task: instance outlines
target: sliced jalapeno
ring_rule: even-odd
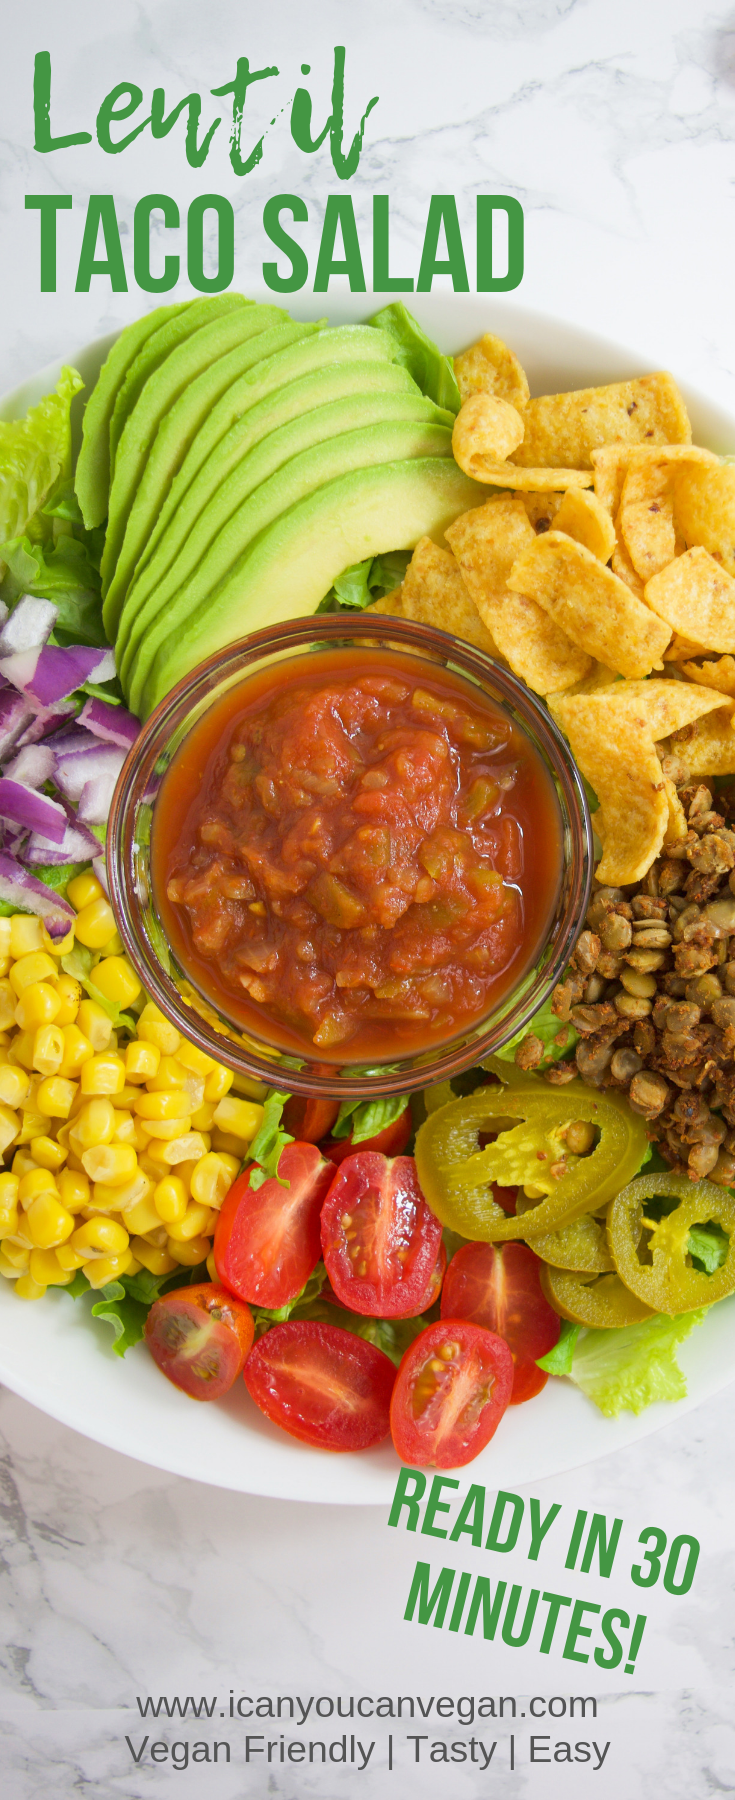
[[[605,1219],[586,1213],[554,1232],[535,1235],[532,1241],[532,1249],[543,1261],[556,1269],[591,1274],[600,1274],[613,1270],[614,1266],[607,1241]]]
[[[639,1322],[651,1316],[651,1310],[627,1288],[616,1273],[591,1274],[571,1272],[543,1265],[541,1276],[541,1285],[548,1300],[561,1317],[592,1329],[622,1328]]]
[[[616,1270],[628,1289],[653,1310],[673,1316],[710,1304],[735,1291],[735,1196],[728,1190],[705,1179],[694,1185],[685,1174],[659,1172],[634,1179],[621,1191],[611,1205],[608,1216],[608,1241]],[[728,1241],[722,1264],[709,1274],[694,1264],[688,1237],[692,1226],[719,1226]],[[678,1203],[659,1217],[656,1202],[668,1200]]]

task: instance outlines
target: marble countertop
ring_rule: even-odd
[[[162,1475],[73,1435],[6,1391],[0,1397],[3,1557],[0,1638],[3,1795],[9,1800],[140,1797],[181,1790],[196,1800],[270,1796],[343,1800],[347,1792],[463,1800],[479,1793],[566,1796],[568,1791],[680,1800],[734,1791],[732,1707],[735,1472],[731,1387],[639,1444],[533,1489],[540,1502],[622,1517],[632,1543],[648,1524],[701,1540],[701,1561],[689,1596],[632,1596],[648,1620],[634,1676],[578,1668],[555,1657],[405,1624],[402,1613],[417,1555],[439,1567],[444,1549],[388,1530],[383,1509],[321,1508],[246,1498]],[[289,97],[311,63],[315,121],[327,115],[333,44],[346,43],[350,132],[369,96],[379,94],[351,191],[359,224],[367,231],[371,194],[390,192],[396,266],[417,267],[429,193],[452,191],[469,226],[477,190],[517,194],[526,213],[526,277],[514,300],[621,341],[735,411],[735,186],[735,14],[729,0],[465,0],[375,0],[368,10],[324,0],[308,11],[288,0],[260,9],[231,0],[120,0],[112,17],[89,0],[39,1],[6,19],[3,128],[0,144],[0,248],[3,268],[0,391],[141,311],[138,291],[114,296],[99,278],[88,295],[73,292],[82,218],[90,192],[114,192],[125,241],[137,197],[156,188],[176,196],[182,209],[204,187],[230,195],[237,212],[237,285],[259,282],[264,199],[277,190],[304,196],[314,248],[326,195],[340,187],[324,150],[308,160],[294,151],[287,130]],[[94,145],[43,159],[32,150],[32,56],[41,47],[52,52],[54,130],[94,129],[95,110],[117,81],[166,87],[167,104],[231,80],[237,55],[281,68],[277,102],[254,90],[252,128],[267,128],[262,162],[244,182],[232,177],[224,137],[203,172],[187,170],[175,133],[153,148],[145,138],[113,162]],[[246,1725],[228,1711],[242,1694],[330,1697],[374,1694],[518,1696],[514,1770],[508,1764],[512,1720],[495,1721],[493,1761],[430,1762],[432,1742],[470,1741],[469,1728],[397,1723],[392,1771],[386,1765],[388,1722],[358,1728],[342,1720],[285,1721],[285,1739],[376,1742],[366,1767],[280,1761],[281,1727],[272,1728],[273,1758],[245,1762]],[[69,233],[60,237],[58,293],[39,294],[37,214],[24,212],[23,195],[51,190],[74,195]],[[552,1762],[530,1765],[528,1696],[597,1695],[597,1721],[545,1720]],[[211,1721],[142,1719],[135,1696],[218,1696]],[[567,1740],[610,1744],[601,1767],[553,1761],[553,1747]],[[194,1743],[229,1745],[231,1761],[194,1762]],[[632,1610],[630,1582],[612,1574],[609,1603]],[[572,1579],[552,1557],[538,1577],[553,1587]],[[175,1768],[173,1743],[189,1743],[189,1767]],[[512,1580],[528,1582],[528,1566],[510,1559]],[[421,1737],[418,1764],[407,1733]],[[477,1737],[489,1749],[491,1721]]]

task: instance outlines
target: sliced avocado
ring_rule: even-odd
[[[202,326],[167,356],[148,378],[128,418],[117,448],[109,498],[108,521],[101,567],[103,597],[109,586],[121,548],[130,509],[147,461],[155,434],[165,414],[202,371],[236,347],[258,336],[278,320],[287,321],[282,309],[251,306],[239,308]]]
[[[102,523],[107,513],[110,463],[109,440],[110,424],[117,397],[130,367],[146,340],[159,330],[168,320],[182,312],[188,303],[177,304],[158,308],[123,330],[110,350],[85,407],[82,430],[83,438],[75,473],[75,490],[86,529],[93,529]]]
[[[262,330],[206,366],[183,390],[159,425],[129,512],[122,545],[104,603],[103,616],[108,637],[113,641],[122,604],[137,563],[193,437],[223,392],[248,369],[278,349],[314,335],[319,328],[316,324],[292,321],[282,323]]]
[[[452,418],[415,390],[411,392],[354,392],[328,404],[307,411],[256,443],[236,464],[229,476],[218,484],[208,503],[195,515],[195,491],[203,485],[202,478],[206,473],[211,488],[210,463],[220,466],[222,446],[217,447],[189,491],[186,515],[191,507],[194,522],[166,573],[161,576],[154,568],[157,558],[143,570],[143,580],[128,592],[116,639],[117,668],[124,678],[139,643],[151,623],[191,578],[196,580],[195,569],[234,512],[251,495],[276,472],[302,452],[365,427],[395,421],[438,424],[451,430]],[[384,379],[393,367],[389,364],[383,371]]]
[[[232,568],[238,564],[249,544],[279,517],[343,473],[405,459],[451,458],[451,434],[446,426],[398,421],[358,429],[324,441],[290,460],[235,510],[189,578],[156,614],[138,645],[129,673],[131,706],[135,712],[141,688],[163,636],[187,631],[189,618],[203,605]]]
[[[412,548],[425,534],[440,541],[446,528],[458,515],[483,503],[489,491],[464,475],[450,457],[395,462],[351,471],[332,480],[282,515],[263,532],[202,606],[188,616],[185,626],[172,631],[168,618],[160,630],[151,666],[141,690],[140,709],[143,718],[200,661],[250,632],[292,617],[312,614],[343,568],[395,548]]]
[[[213,320],[233,311],[254,304],[242,295],[227,293],[194,301],[181,308],[179,315],[171,319],[145,341],[128,370],[125,381],[118,393],[110,424],[110,470],[113,475],[118,444],[128,417],[150,375],[175,348],[195,331]]]
[[[150,559],[162,535],[194,478],[215,445],[221,441],[241,415],[252,410],[277,392],[280,403],[290,409],[290,396],[286,386],[327,364],[371,362],[383,366],[392,362],[394,345],[388,334],[363,326],[348,326],[326,329],[310,340],[299,343],[259,364],[224,394],[198,432],[189,449],[136,571],[136,578]],[[284,410],[275,423],[281,424],[298,413],[297,405],[291,410]],[[406,372],[400,369],[404,384],[410,380]],[[414,392],[416,384],[410,381],[411,388]],[[190,522],[187,510],[186,529]]]

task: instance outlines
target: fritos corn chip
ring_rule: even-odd
[[[646,583],[645,602],[679,634],[719,652],[732,652],[735,648],[735,580],[704,548],[696,546],[677,558]]]
[[[616,544],[615,530],[610,516],[606,508],[592,491],[575,490],[569,489],[565,494],[554,519],[555,529],[563,532],[580,543],[603,563],[608,563]]]
[[[479,391],[495,395],[523,411],[530,398],[528,382],[524,370],[512,350],[498,336],[488,333],[454,359],[454,370],[462,400]]]
[[[700,664],[694,661],[683,662],[683,671],[687,678],[706,687],[710,687],[735,700],[735,657],[726,654],[716,661],[707,661]]]
[[[605,665],[635,680],[645,677],[660,662],[671,633],[592,552],[556,528],[535,541],[514,565],[508,579],[509,588],[536,600],[571,640]]]
[[[705,647],[675,633],[670,644],[664,654],[664,663],[682,664],[695,657],[703,656],[707,654]]]
[[[482,618],[514,673],[520,676],[536,693],[547,694],[569,687],[591,671],[591,656],[580,650],[534,601],[508,591],[506,584],[510,570],[520,552],[537,542],[521,499],[499,495],[457,519],[445,532],[457,560],[466,586]]]
[[[719,710],[700,718],[667,741],[666,749],[676,757],[681,781],[691,777],[723,775],[735,773],[735,731],[732,727],[732,713]]]
[[[674,380],[668,372],[659,372],[637,379],[532,399],[525,412],[525,439],[513,458],[522,467],[545,464],[590,469],[592,450],[617,440],[630,443],[671,444],[691,442],[691,429],[684,401]]]
[[[556,493],[547,491],[542,493],[523,492],[521,496],[529,521],[536,531],[540,533],[549,529],[563,499],[563,493]]]
[[[437,627],[469,642],[495,657],[499,654],[496,642],[481,618],[467,590],[454,555],[425,536],[416,546],[402,585],[402,616]]]
[[[716,463],[715,467],[686,467],[678,477],[676,488],[676,520],[687,547],[700,546],[709,551],[728,573],[735,576],[735,465]]]
[[[622,538],[618,536],[612,556],[612,570],[630,589],[633,594],[642,600],[645,585],[633,566]]]
[[[382,599],[371,602],[364,610],[368,612],[373,612],[398,617],[406,617],[403,606],[403,583],[391,592],[385,595]]]
[[[455,421],[452,436],[452,448],[455,459],[467,474],[483,468],[486,462],[504,462],[522,441],[524,429],[522,415],[506,400],[484,392],[477,392],[464,402]]]
[[[591,451],[591,460],[594,471],[594,490],[597,497],[614,518],[618,511],[623,483],[627,471],[629,445],[617,442],[597,447]]]

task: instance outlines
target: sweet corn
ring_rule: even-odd
[[[14,1154],[12,1166],[12,1175],[20,1182],[23,1176],[39,1166],[28,1149],[17,1149]]]
[[[129,1272],[133,1259],[132,1253],[128,1249],[117,1255],[109,1255],[94,1259],[82,1265],[83,1271],[92,1288],[99,1289]]]
[[[104,889],[91,869],[70,880],[67,886],[67,897],[77,913],[97,900],[105,898]]]
[[[20,1178],[17,1194],[19,1204],[26,1210],[41,1194],[50,1194],[56,1197],[59,1193],[57,1179],[53,1172],[35,1165]]]
[[[137,1040],[129,1043],[125,1052],[126,1080],[137,1085],[147,1081],[156,1075],[161,1059],[161,1052],[155,1044]]]
[[[74,1078],[78,1076],[84,1063],[94,1055],[94,1049],[89,1039],[79,1028],[76,1021],[61,1027],[64,1044],[63,1055],[59,1073],[68,1078]]]
[[[9,917],[2,917],[0,920],[0,964],[5,963],[9,963],[11,956],[11,929]],[[3,974],[7,971],[3,969]]]
[[[43,1076],[58,1074],[63,1059],[64,1047],[63,1032],[54,1024],[43,1024],[36,1030],[33,1038],[32,1061],[32,1068]]]
[[[202,1051],[196,1046],[182,1039],[177,1052],[177,1059],[186,1069],[204,1078],[215,1068],[219,1066],[213,1058]]]
[[[228,1094],[218,1102],[213,1116],[214,1122],[221,1130],[248,1143],[256,1136],[264,1117],[264,1108],[250,1101]]]
[[[97,966],[94,972],[94,984],[105,998],[126,1008],[137,1000],[141,992],[141,984],[137,975],[127,960],[122,956],[112,954]]]
[[[113,1135],[113,1143],[125,1143],[130,1144],[137,1150],[136,1123],[129,1111],[115,1109],[115,1129]]]
[[[52,939],[45,926],[42,927],[41,946],[44,951],[58,960],[72,951],[74,944],[74,922],[63,938]]]
[[[204,1079],[191,1076],[192,1072],[186,1069],[176,1056],[162,1055],[158,1068],[154,1075],[148,1080],[147,1085],[150,1092],[156,1092],[162,1090],[184,1090],[192,1079]]]
[[[38,1165],[54,1172],[61,1167],[67,1158],[67,1148],[56,1140],[45,1134],[30,1140],[31,1154]]]
[[[91,1191],[89,1179],[83,1171],[74,1171],[65,1167],[60,1173],[57,1181],[59,1196],[62,1203],[70,1212],[78,1212],[81,1208],[89,1205]]]
[[[53,1248],[37,1247],[30,1253],[29,1272],[31,1280],[44,1288],[49,1285],[66,1286],[73,1278],[73,1272],[63,1269]]]
[[[206,1266],[210,1281],[214,1283],[219,1283],[219,1277],[217,1269],[213,1249],[206,1259]]]
[[[206,1133],[190,1132],[161,1145],[162,1155],[161,1160],[172,1167],[183,1161],[199,1159],[209,1150],[210,1146]],[[152,1142],[147,1153],[157,1160],[156,1148]]]
[[[191,1107],[188,1095],[183,1092],[167,1090],[141,1093],[135,1098],[134,1111],[141,1118],[147,1121],[175,1120],[188,1119],[191,1113]]]
[[[209,1151],[197,1164],[191,1179],[191,1191],[192,1199],[207,1207],[219,1209],[237,1173],[237,1164],[233,1173],[229,1172],[235,1159],[228,1159]]]
[[[10,955],[15,962],[31,952],[41,950],[43,946],[43,927],[40,918],[25,914],[16,914],[10,916]]]
[[[20,1299],[33,1300],[44,1298],[46,1291],[46,1286],[37,1284],[29,1274],[23,1276],[15,1282],[15,1292]]]
[[[81,984],[69,975],[63,974],[57,980],[56,991],[60,1004],[60,1009],[55,1021],[60,1028],[73,1024],[76,1019],[82,996]]]
[[[29,1267],[30,1250],[31,1246],[22,1246],[8,1237],[0,1240],[0,1252],[8,1264],[12,1266],[17,1273],[23,1273]]]
[[[18,1231],[20,1217],[17,1206],[10,1204],[0,1207],[0,1238],[14,1237]]]
[[[19,1137],[21,1128],[21,1121],[17,1113],[4,1105],[0,1105],[0,1155],[4,1153],[15,1140]]]
[[[121,1185],[131,1178],[137,1166],[137,1158],[135,1150],[129,1145],[107,1143],[85,1150],[81,1160],[85,1171],[93,1182],[102,1182],[109,1185]]]
[[[129,1236],[123,1225],[108,1217],[94,1216],[78,1228],[71,1239],[71,1247],[79,1253],[85,1252],[88,1260],[93,1253],[116,1256],[121,1254],[128,1246]]]
[[[13,1108],[17,1108],[28,1096],[30,1085],[28,1074],[17,1065],[8,1063],[0,1066],[0,1102]]]
[[[73,1250],[69,1242],[57,1247],[55,1253],[60,1267],[72,1274],[84,1264],[86,1252],[80,1254]]]
[[[78,914],[75,927],[75,936],[78,942],[93,950],[101,949],[116,932],[116,924],[110,904],[103,894],[83,907]]]
[[[191,1200],[185,1213],[178,1221],[169,1225],[169,1237],[174,1240],[188,1241],[208,1234],[213,1215],[208,1207]]]
[[[112,1022],[109,1016],[98,1003],[86,997],[80,1004],[76,1020],[80,1032],[84,1034],[91,1044],[94,1054],[109,1049],[113,1034]]]
[[[160,1218],[151,1198],[142,1198],[131,1206],[126,1208],[122,1215],[124,1226],[131,1236],[144,1235],[157,1230],[161,1225]]]
[[[267,1096],[268,1092],[267,1084],[238,1073],[233,1073],[232,1090],[241,1096],[262,1103]]]
[[[147,1134],[149,1144],[152,1140],[161,1141],[172,1140],[188,1130],[190,1125],[190,1120],[188,1116],[184,1118],[180,1118],[157,1120],[144,1120],[138,1121]]]
[[[210,1251],[211,1245],[210,1239],[203,1237],[195,1237],[186,1242],[168,1237],[167,1246],[170,1255],[174,1258],[175,1262],[187,1266],[194,1267],[205,1260]]]
[[[216,1108],[214,1102],[204,1102],[191,1113],[191,1122],[193,1130],[208,1131],[212,1128],[214,1115]]]
[[[0,1276],[8,1280],[16,1280],[19,1271],[7,1260],[0,1248]]]
[[[3,977],[0,981],[0,1027],[4,1030],[11,1028],[15,1022],[15,1008],[17,997],[8,978]]]
[[[77,1084],[63,1077],[58,1075],[45,1078],[39,1085],[36,1096],[36,1106],[44,1116],[64,1119],[68,1117],[77,1092]]]
[[[100,1053],[85,1061],[82,1067],[80,1077],[81,1092],[90,1095],[118,1095],[125,1086],[125,1065],[123,1059],[115,1053],[109,1051],[105,1053]]]
[[[17,999],[21,997],[25,989],[38,983],[48,982],[55,983],[58,975],[58,968],[49,955],[42,951],[35,951],[21,958],[12,965],[9,974],[9,981]]]
[[[45,1133],[48,1123],[47,1117],[29,1109],[24,1109],[21,1113],[21,1127],[16,1140],[19,1146],[32,1143],[35,1138]]]
[[[152,1002],[148,1002],[141,1012],[138,1021],[138,1037],[144,1041],[153,1043],[163,1055],[175,1055],[182,1041],[179,1032],[169,1022],[157,1006]]]
[[[70,1144],[73,1138],[81,1147],[81,1152],[111,1142],[115,1127],[115,1110],[109,1098],[102,1096],[89,1099],[81,1109],[74,1123],[73,1130],[70,1134]]]
[[[60,1003],[57,993],[50,983],[43,981],[37,981],[23,990],[15,1011],[16,1022],[22,1030],[35,1030],[41,1026],[53,1023],[60,1009]]]
[[[154,1193],[154,1185],[150,1177],[138,1167],[128,1183],[113,1185],[98,1182],[94,1184],[93,1201],[95,1207],[103,1211],[116,1210],[122,1211],[133,1206],[140,1201],[148,1199]]]
[[[38,1198],[33,1200],[27,1211],[27,1230],[35,1247],[46,1250],[64,1242],[71,1236],[74,1229],[74,1217],[52,1193],[41,1193]]]
[[[188,1195],[184,1182],[177,1176],[169,1175],[158,1182],[153,1191],[153,1200],[158,1215],[166,1224],[172,1224],[182,1219],[187,1211]]]
[[[136,1260],[152,1274],[159,1276],[172,1272],[177,1265],[177,1260],[169,1254],[167,1250],[159,1248],[149,1244],[141,1237],[135,1237],[131,1242],[131,1251]]]
[[[214,1126],[211,1135],[211,1148],[218,1154],[234,1158],[241,1162],[245,1148],[244,1140],[236,1137]]]
[[[0,1174],[0,1209],[17,1204],[19,1185],[19,1177],[15,1172],[5,1171]]]
[[[209,1072],[205,1079],[204,1100],[217,1103],[228,1093],[232,1085],[233,1079],[233,1073],[221,1065],[217,1065]]]

